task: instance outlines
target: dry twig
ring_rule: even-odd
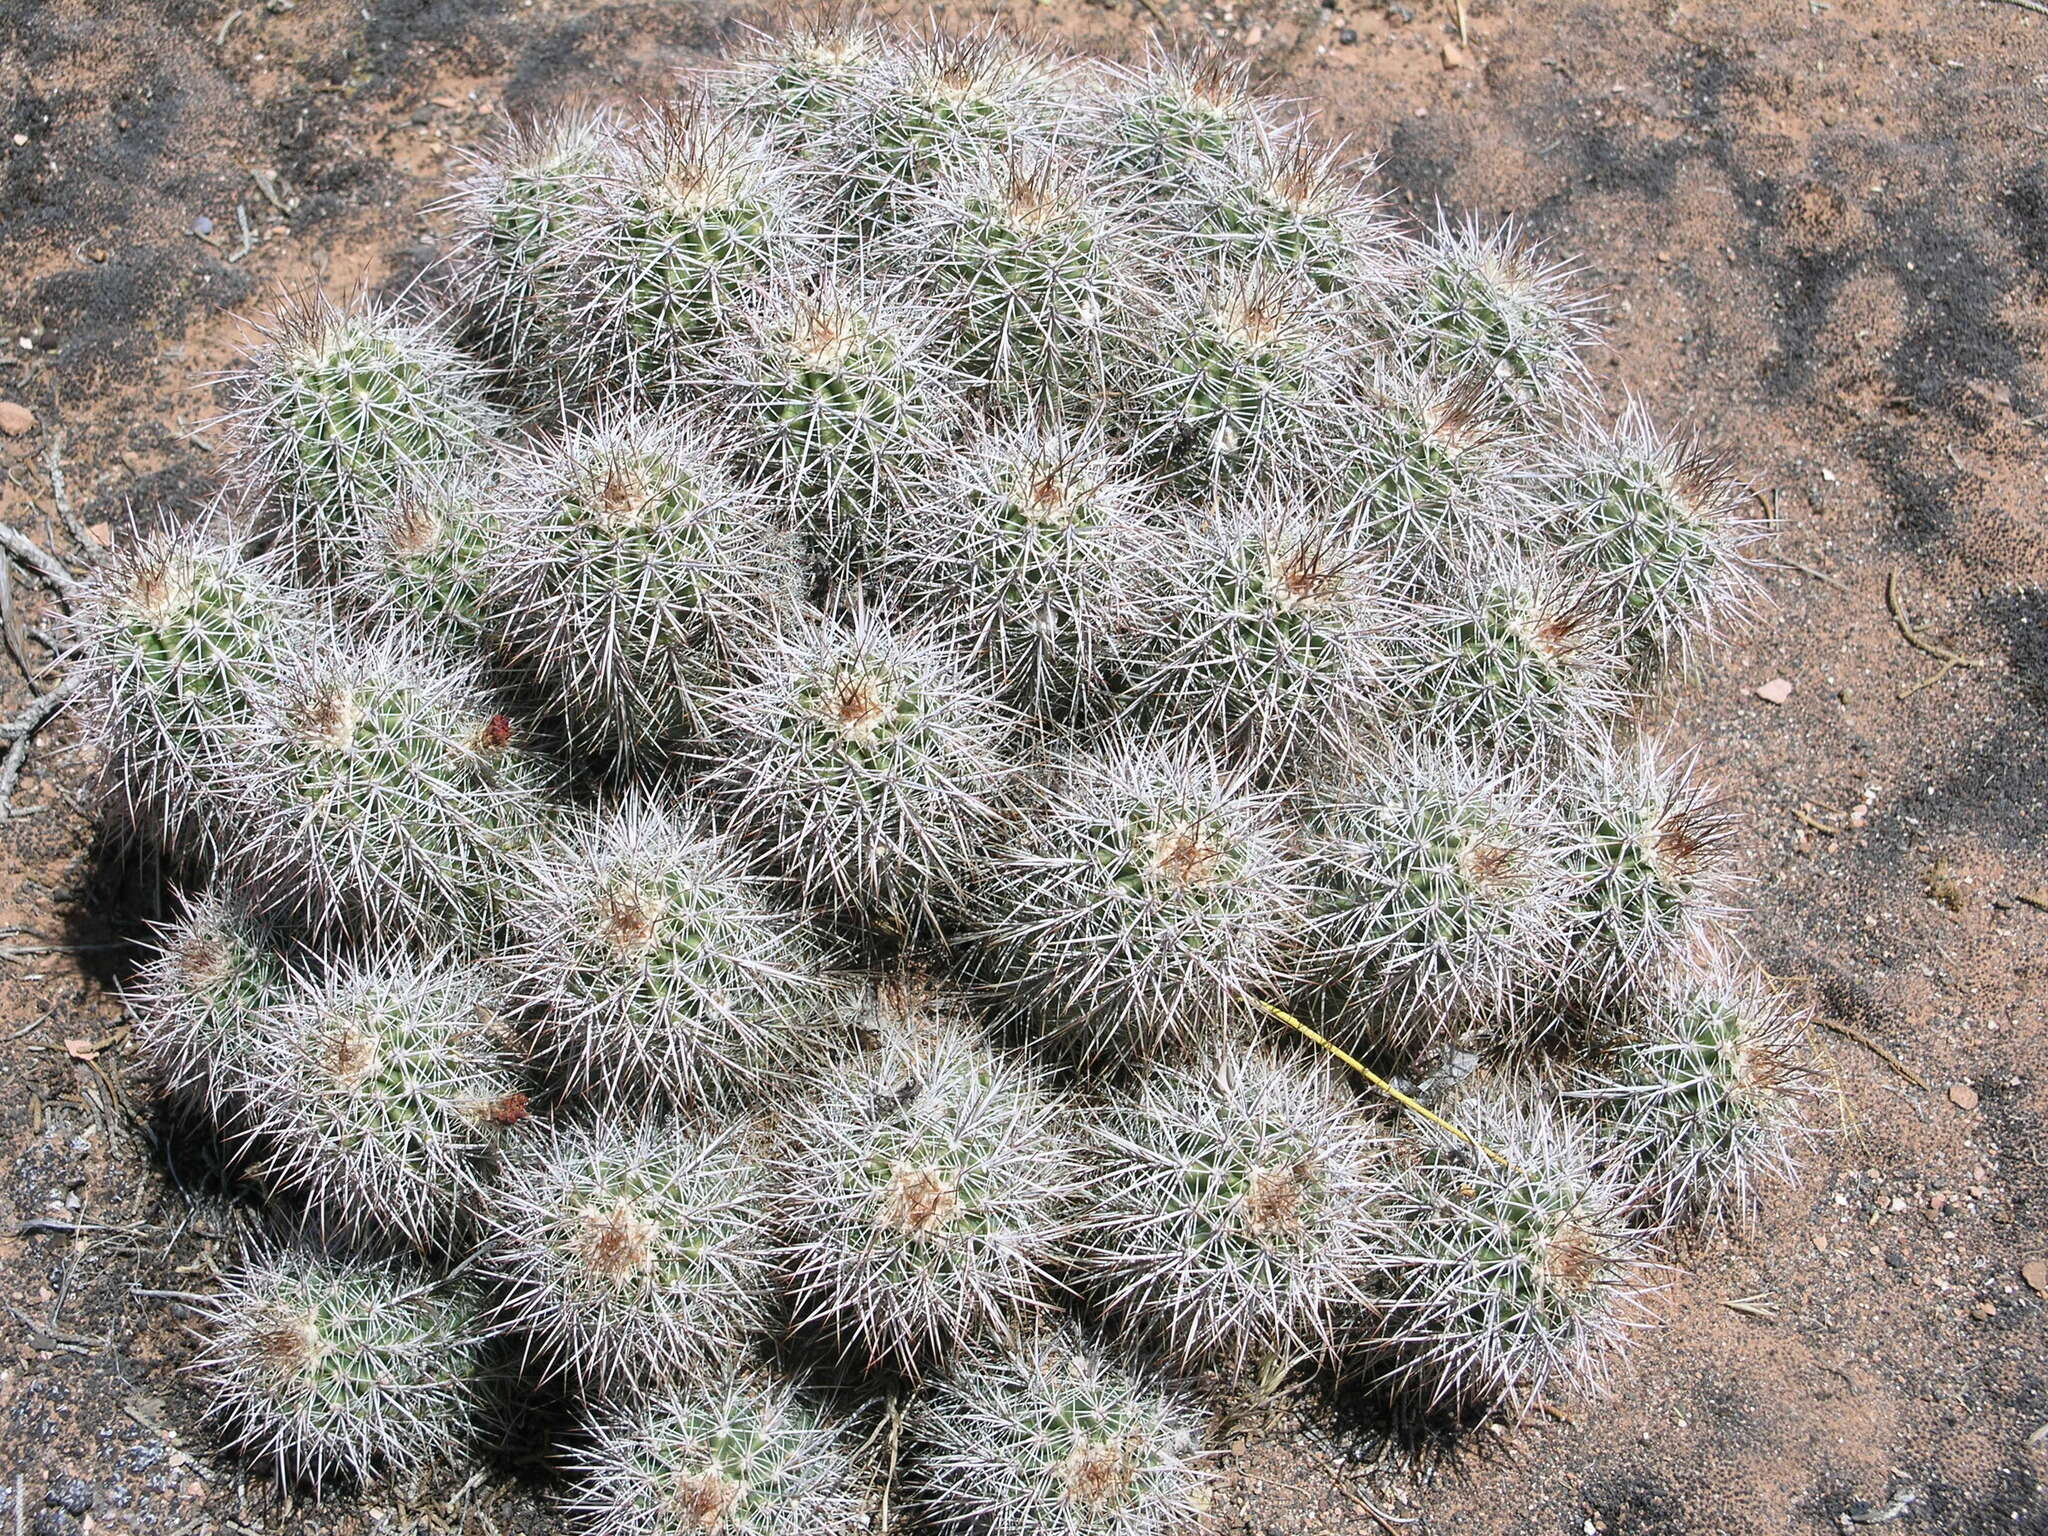
[[[0,524],[0,549],[51,587],[67,607],[79,589],[80,583],[58,560],[17,530],[6,524]]]
[[[0,734],[13,737],[4,754],[0,759],[0,819],[12,813],[11,800],[30,745],[35,736],[77,691],[78,680],[74,675],[35,700],[20,718],[0,727]]]
[[[1815,1020],[1829,1030],[1852,1040],[1871,1051],[1908,1081],[1923,1090],[1930,1086],[1925,1079],[1905,1064],[1887,1048],[1860,1029],[1845,1022],[1819,1017]]]
[[[1990,665],[1986,659],[1966,657],[1927,637],[1913,625],[1905,610],[1902,589],[1902,569],[1895,567],[1888,573],[1885,591],[1887,608],[1903,638],[1914,648],[1943,662],[1948,666],[1978,669]]]

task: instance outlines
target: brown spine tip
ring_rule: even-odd
[[[509,1127],[517,1124],[529,1117],[529,1096],[521,1092],[510,1094],[485,1106],[484,1119],[491,1124],[503,1127]]]
[[[476,746],[481,753],[494,754],[507,748],[512,740],[513,726],[510,716],[504,713],[498,713],[491,716],[477,733]]]
[[[672,1504],[680,1527],[712,1531],[722,1526],[741,1497],[741,1486],[728,1480],[717,1469],[708,1469],[678,1480]]]
[[[1064,1467],[1064,1497],[1067,1502],[1089,1510],[1101,1510],[1113,1507],[1124,1501],[1135,1478],[1136,1469],[1128,1442],[1091,1440],[1078,1443],[1069,1451]]]

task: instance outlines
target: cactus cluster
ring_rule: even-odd
[[[1644,701],[1742,611],[1752,585],[1738,488],[1631,404],[1608,426],[1580,355],[1593,330],[1566,277],[1506,233],[1402,226],[1353,160],[1208,56],[1098,65],[990,29],[900,37],[855,16],[765,36],[639,114],[585,108],[508,134],[457,189],[438,303],[297,304],[237,376],[231,526],[136,536],[82,601],[76,652],[108,822],[152,847],[191,895],[130,992],[142,1045],[182,1115],[214,1133],[299,1236],[250,1258],[214,1301],[199,1372],[229,1440],[313,1485],[412,1471],[462,1450],[481,1394],[542,1382],[577,1418],[560,1454],[566,1523],[599,1536],[853,1530],[896,1466],[902,1507],[943,1531],[1139,1536],[1183,1530],[1204,1506],[1205,1387],[1307,1367],[1475,1412],[1601,1379],[1653,1286],[1657,1235],[1691,1219],[1738,1221],[1791,1164],[1809,1088],[1798,1017],[1735,956],[1727,817],[1690,765],[1643,734]]]

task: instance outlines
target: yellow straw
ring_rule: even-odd
[[[1255,1007],[1286,1024],[1330,1053],[1377,1088],[1409,1110],[1455,1136],[1511,1171],[1520,1172],[1515,1164],[1397,1088],[1298,1018],[1274,1005],[1254,997],[1246,999]]]

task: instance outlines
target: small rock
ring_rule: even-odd
[[[25,407],[13,401],[0,401],[0,432],[9,437],[20,437],[34,429],[36,423],[33,413]]]
[[[199,215],[193,220],[190,228],[193,235],[203,238],[212,234],[214,229],[214,223],[209,216]]]
[[[92,1486],[83,1479],[76,1477],[60,1477],[53,1482],[46,1493],[46,1503],[75,1516],[82,1516],[93,1506],[94,1494]]]
[[[1978,1093],[1967,1084],[1958,1083],[1951,1086],[1947,1095],[1950,1101],[1958,1108],[1967,1111],[1975,1109],[1980,1101]]]
[[[45,1508],[36,1512],[26,1527],[32,1536],[82,1536],[84,1528],[79,1519],[60,1509],[54,1508]]]
[[[1265,35],[1265,30],[1263,26],[1255,24],[1248,29],[1244,37],[1244,46],[1251,48],[1257,47],[1262,41]]]
[[[1903,1271],[1909,1268],[1910,1262],[1906,1254],[1901,1250],[1895,1248],[1886,1250],[1883,1257],[1887,1266],[1895,1270]]]
[[[1754,690],[1757,697],[1774,705],[1782,705],[1788,701],[1793,691],[1793,684],[1789,680],[1782,678],[1774,678],[1759,686]]]
[[[2022,1264],[2020,1273],[2024,1282],[2039,1295],[2048,1296],[2048,1260],[2032,1259]]]
[[[1358,34],[1355,28],[1347,26],[1339,29],[1338,40],[1341,45],[1354,45],[1358,40]]]
[[[1466,49],[1453,40],[1445,43],[1442,49],[1442,67],[1447,71],[1463,68],[1470,62],[1470,56]]]

